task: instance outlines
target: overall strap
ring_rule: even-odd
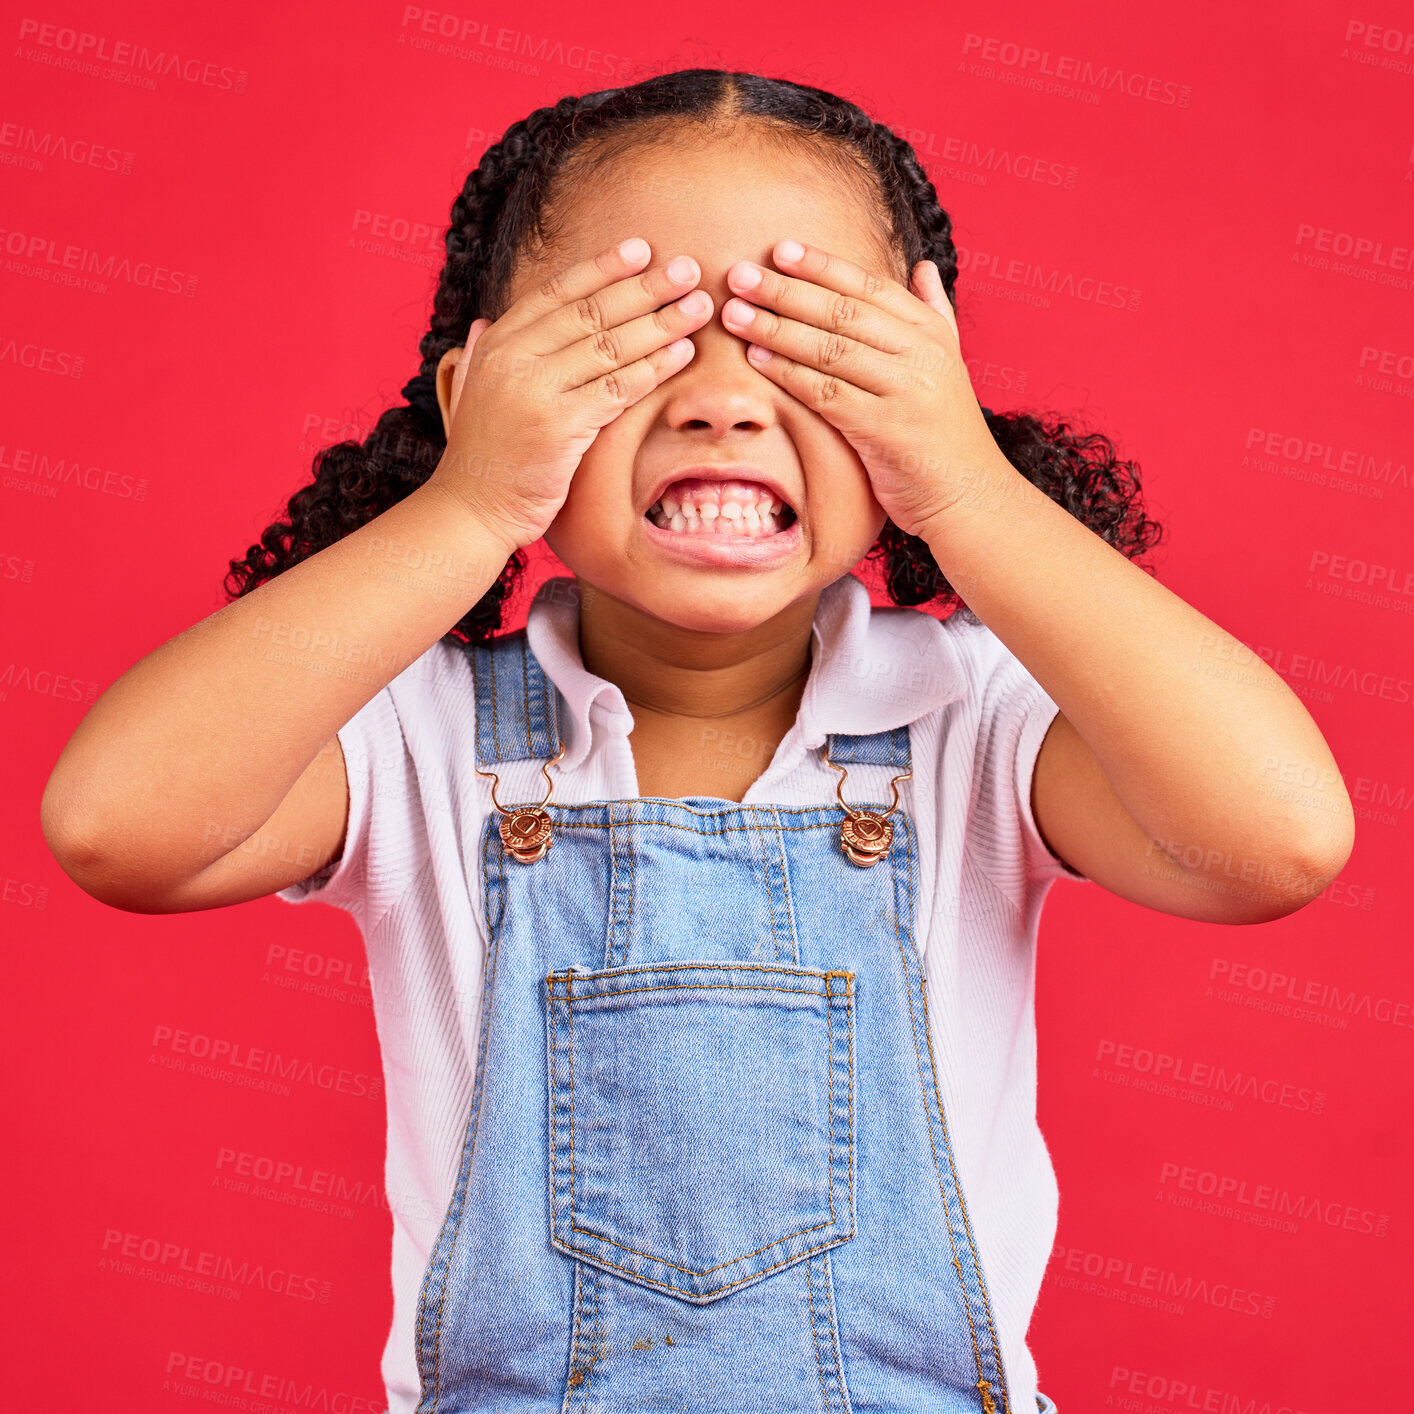
[[[835,733],[827,735],[825,746],[829,760],[842,765],[863,764],[890,766],[901,772],[911,770],[911,757],[908,725],[869,734],[849,734]]]
[[[464,645],[474,682],[478,766],[484,768],[506,761],[553,758],[560,748],[557,692],[530,650],[524,628],[496,637],[487,645]]]

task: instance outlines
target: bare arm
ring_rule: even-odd
[[[143,658],[111,685],[84,717],[58,759],[43,795],[40,824],[60,866],[88,893],[113,906],[135,912],[188,911],[221,906],[269,894],[318,870],[342,851],[348,800],[346,774],[335,734],[373,696],[442,637],[494,583],[515,548],[435,478],[362,528],[201,621]]]
[[[1234,638],[1089,530],[1003,461],[982,471],[923,537],[952,585],[985,624],[1002,640],[1061,709],[1046,737],[1034,772],[1032,802],[1037,825],[1056,855],[1121,897],[1179,916],[1228,923],[1256,923],[1288,914],[1313,899],[1343,868],[1354,843],[1354,814],[1338,767],[1316,723],[1281,677]]]

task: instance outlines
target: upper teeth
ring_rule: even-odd
[[[710,481],[693,480],[676,482],[646,514],[661,528],[696,533],[770,534],[779,529],[778,518],[785,508],[784,503],[756,483],[736,481]]]

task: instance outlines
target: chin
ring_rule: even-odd
[[[621,590],[608,585],[608,591],[656,619],[691,632],[718,634],[746,632],[768,621],[783,610],[796,596],[787,596],[780,585],[771,585],[762,577],[724,579],[716,585],[706,582],[681,583],[675,575],[657,572],[654,580]]]

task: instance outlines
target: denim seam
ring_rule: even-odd
[[[1006,1414],[1010,1414],[1009,1395],[1003,1369],[997,1333],[981,1267],[980,1256],[968,1213],[962,1185],[958,1175],[944,1113],[931,1038],[931,1028],[927,1026],[927,1003],[926,980],[920,971],[920,981],[925,1010],[925,1035],[927,1040],[934,1087],[938,1094],[939,1113],[942,1124],[947,1157],[963,1219],[979,1291],[981,1296],[998,1369],[1002,1400],[1002,1407]]]
[[[785,899],[786,913],[791,949],[791,962],[799,964],[799,942],[793,896],[791,889],[790,869],[780,834],[779,818],[775,807],[771,807],[773,826],[773,837],[775,841]]]
[[[519,644],[522,673],[522,689],[526,710],[522,715],[527,753],[533,752],[534,746],[532,735],[540,727],[544,720],[543,697],[540,703],[540,721],[534,720],[532,691],[531,686],[530,654],[526,640],[522,637]]]
[[[765,843],[765,837],[758,818],[753,814],[751,821],[752,832],[760,852],[763,880],[766,892],[767,912],[771,927],[773,944],[773,956],[777,961],[780,957],[780,946],[775,917],[775,894],[772,888],[770,866]]]
[[[831,995],[818,989],[788,988],[756,983],[746,984],[716,983],[704,982],[684,984],[664,984],[582,994],[580,999],[582,1010],[585,1003],[607,997],[612,997],[642,993],[675,990],[777,992],[788,994],[827,998]],[[556,1000],[570,1000],[567,995]]]
[[[547,813],[551,813],[554,829],[579,829],[602,830],[613,829],[616,824],[628,823],[638,828],[662,828],[675,829],[706,837],[759,829],[758,824],[729,825],[713,830],[701,829],[668,821],[588,822],[553,819],[553,812],[581,808],[600,808],[588,805],[582,807],[554,802],[552,806],[546,806]],[[810,830],[826,830],[838,832],[839,822],[837,818],[806,825],[774,825],[770,828],[792,833]],[[792,813],[807,814],[825,808],[837,809],[837,807],[809,807]],[[884,808],[880,802],[873,802],[866,806],[857,805],[851,808]]]
[[[711,1295],[715,1298],[745,1283],[755,1281],[782,1267],[790,1265],[816,1253],[840,1244],[855,1234],[851,1232],[829,1242],[816,1245],[803,1252],[718,1288]],[[587,1256],[581,1253],[587,1261],[612,1271],[621,1272],[631,1279],[644,1285],[690,1297],[698,1297],[699,1293],[690,1292],[666,1282],[657,1281],[634,1270],[614,1263],[599,1255]]]
[[[615,956],[620,930],[620,835],[617,821],[610,820],[608,843],[609,869],[608,912],[604,954],[604,967],[610,967],[615,964]]]
[[[827,1097],[831,1140],[829,1162],[829,1221],[784,1235],[751,1252],[702,1270],[687,1268],[626,1245],[591,1229],[580,1227],[574,1221],[574,1165],[573,1092],[574,1076],[573,1007],[567,979],[566,1010],[569,1018],[570,1182],[569,1231],[596,1238],[631,1254],[687,1274],[700,1277],[747,1260],[796,1237],[834,1225],[837,1220],[834,1210],[833,1189],[837,1142],[833,1115],[836,1067],[833,1055],[833,1005],[827,1006],[827,1048],[828,1066]],[[737,987],[728,984],[711,990],[785,991],[805,995],[823,995],[828,1003],[831,999],[829,993],[804,993],[797,990],[766,987]],[[674,990],[670,987],[630,989],[636,991]],[[849,1000],[850,992],[838,994]],[[597,995],[624,995],[618,992]]]
[[[434,1414],[440,1402],[440,1375],[441,1331],[452,1256],[461,1226],[479,1125],[480,1110],[484,1081],[485,1059],[495,992],[494,984],[499,958],[499,926],[490,935],[489,973],[487,979],[479,1033],[476,1072],[472,1101],[463,1134],[462,1153],[451,1206],[444,1217],[420,1293],[416,1329],[420,1370],[424,1343],[425,1307],[428,1285],[440,1266],[437,1324],[433,1336],[433,1380],[432,1403],[426,1414]],[[488,818],[482,839],[482,884],[488,919],[491,915],[490,848],[491,822]]]
[[[497,654],[493,652],[487,652],[490,674],[490,685],[489,689],[491,705],[492,737],[492,746],[497,762],[501,759],[498,716],[498,707],[502,693],[497,688],[496,678]]]
[[[622,963],[627,964],[629,960],[628,956],[636,892],[636,868],[637,850],[632,827],[625,831],[629,868],[627,905],[624,912]]]
[[[590,1268],[593,1272],[594,1292],[594,1305],[589,1325],[590,1329],[589,1345],[590,1349],[589,1361],[585,1369],[581,1405],[581,1409],[587,1408],[588,1403],[589,1389],[592,1382],[593,1374],[601,1353],[602,1338],[599,1323],[599,1303],[601,1275],[597,1269]]]
[[[987,1317],[987,1330],[991,1337],[991,1348],[997,1367],[997,1382],[1001,1387],[1001,1406],[1006,1414],[1011,1414],[1011,1396],[1001,1356],[1001,1348],[987,1293],[987,1282],[981,1270],[981,1255],[977,1250],[977,1238],[967,1214],[967,1201],[954,1157],[952,1137],[947,1132],[947,1118],[943,1105],[943,1091],[937,1080],[937,1061],[933,1048],[933,1031],[928,1012],[928,979],[919,961],[918,972],[919,993],[923,999],[923,1036],[928,1042],[928,1064],[933,1076],[933,1091],[937,1098],[937,1115],[943,1131],[943,1144],[947,1157],[947,1167],[953,1176],[953,1191],[957,1193],[957,1205],[961,1210],[974,1272],[977,1276],[977,1291]],[[908,890],[908,905],[911,918],[916,905],[913,893],[912,851],[909,851]],[[986,1379],[979,1366],[976,1374],[979,1379]]]
[[[854,1057],[853,1038],[853,993],[849,973],[845,992],[833,995],[829,989],[830,974],[824,977],[824,992],[803,992],[797,989],[721,984],[711,990],[788,991],[795,994],[823,996],[827,1004],[827,1097],[830,1138],[829,1181],[830,1220],[774,1239],[756,1250],[700,1271],[679,1266],[577,1225],[574,1220],[574,1159],[573,1092],[574,1066],[572,980],[575,974],[571,971],[565,974],[566,992],[562,999],[554,991],[555,973],[548,978],[551,1002],[563,1000],[568,1020],[569,1046],[569,1139],[570,1173],[568,1214],[569,1230],[608,1244],[657,1265],[700,1277],[747,1260],[794,1238],[837,1224],[833,1200],[834,1171],[838,1160],[837,1126],[834,1113],[838,1066],[833,1055],[833,1017],[836,1001],[844,1002],[849,1024],[850,1047],[846,1078],[849,1091],[848,1145],[851,1201],[851,1227],[844,1236],[814,1247],[718,1288],[719,1294],[745,1282],[755,1280],[778,1268],[854,1236],[856,1228],[853,1203],[856,1137],[853,1104]],[[668,1282],[658,1282],[634,1270],[617,1265],[596,1253],[590,1258],[647,1284],[688,1296],[707,1294],[692,1292]],[[555,1120],[551,1117],[551,1171],[553,1184]],[[551,1218],[553,1232],[558,1235],[557,1213],[552,1191]],[[551,1073],[555,1073],[553,1012],[552,1004]],[[757,967],[752,970],[785,972],[789,969]],[[664,970],[670,964],[661,964],[641,970]],[[670,987],[635,989],[646,991],[675,989]],[[578,1248],[573,1248],[581,1257],[591,1256]],[[591,993],[587,1000],[603,995]],[[692,988],[700,991],[710,984]]]
[[[658,963],[641,963],[634,966],[631,971],[642,972],[698,970],[704,969],[718,971],[759,971],[799,976],[803,973],[815,977],[823,984],[832,970],[817,969],[804,966],[775,966],[747,961],[727,960],[723,961],[705,960],[698,962],[680,960]],[[546,982],[552,982],[572,977],[583,982],[596,981],[595,973],[582,973],[568,968],[547,975]],[[828,996],[827,988],[823,988],[815,995]],[[581,993],[581,1000],[596,993]],[[605,972],[617,969],[603,969],[599,976]]]
[[[813,1285],[811,1270],[813,1263],[813,1257],[804,1263],[807,1279],[807,1289],[812,1338],[825,1413],[829,1414],[830,1400],[825,1381],[824,1371],[819,1348],[819,1336],[816,1324]]]
[[[572,1312],[569,1357],[565,1391],[561,1403],[561,1414],[568,1414],[572,1395],[584,1378],[580,1352],[584,1319],[586,1273],[593,1271],[584,1262],[574,1261],[573,1268]]]
[[[834,1364],[836,1389],[841,1402],[842,1414],[851,1414],[852,1403],[844,1376],[842,1357],[839,1341],[837,1308],[834,1298],[831,1254],[827,1251],[822,1256],[823,1277],[825,1293],[825,1303]]]
[[[896,905],[892,911],[895,937],[903,967],[904,990],[908,1001],[911,1033],[931,1152],[943,1207],[944,1225],[948,1235],[953,1264],[957,1269],[961,1280],[961,1267],[950,1218],[946,1189],[938,1159],[930,1106],[928,1100],[922,1065],[922,1057],[918,1044],[918,1025],[913,1003],[913,981],[903,940],[898,928],[898,909]],[[962,1295],[979,1379],[985,1379],[971,1309],[965,1286]],[[905,840],[904,856],[911,860],[912,840]],[[895,858],[894,880],[896,888],[899,866]],[[910,900],[912,895],[910,880]]]

